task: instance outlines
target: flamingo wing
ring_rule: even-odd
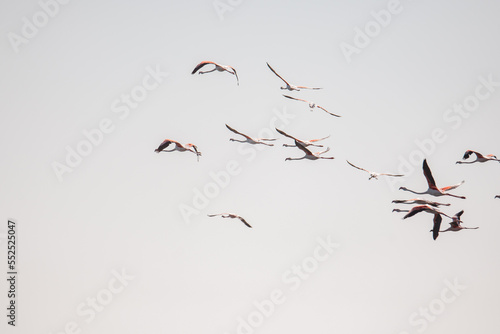
[[[322,138],[317,139],[313,139],[309,140],[309,142],[313,142],[312,143],[320,141],[326,139],[330,137],[330,135],[327,136]]]
[[[246,221],[243,217],[239,216],[235,216],[235,218],[237,218],[244,223],[247,227],[252,228],[252,226],[246,222]]]
[[[212,64],[217,65],[217,64],[211,61],[203,61],[201,62],[196,66],[192,72],[192,74],[194,74],[200,69],[206,65],[208,64]]]
[[[429,208],[427,205],[419,205],[421,206],[416,206],[411,209],[410,209],[409,213],[404,216],[403,219],[405,219],[413,216]]]
[[[174,142],[172,141],[167,139],[165,140],[159,145],[157,149],[155,149],[155,152],[159,153],[160,152],[165,149],[171,144]]]
[[[236,71],[235,68],[234,68],[230,66],[228,67],[232,69],[234,73],[233,73],[236,77],[237,81],[237,85],[239,85],[239,79]],[[227,71],[230,73],[232,72]]]
[[[278,133],[282,134],[282,135],[292,139],[296,140],[298,139],[292,136],[277,128],[275,128]]]
[[[311,151],[306,148],[306,146],[305,146],[301,143],[299,141],[295,140],[295,142],[296,146],[300,149],[307,155],[311,156],[314,154]]]
[[[423,172],[428,184],[429,188],[436,188],[436,184],[431,171],[427,163],[426,159],[424,159],[423,164]]]
[[[346,160],[348,164],[352,166],[353,167],[366,172],[370,173],[371,172],[367,170],[357,166],[351,163],[347,160]]]
[[[318,156],[328,152],[330,151],[330,149],[328,146],[324,151],[316,152],[314,155]]]
[[[277,73],[270,65],[266,62],[267,65],[271,71],[283,81],[284,81],[287,86],[290,86],[288,82]]]
[[[478,152],[472,150],[468,150],[464,153],[463,160],[469,159],[468,158],[473,154],[475,154],[478,159],[484,158],[484,156]]]
[[[455,189],[457,188],[465,182],[464,180],[459,183],[454,185],[441,188],[442,191],[446,191]]]
[[[233,132],[237,134],[241,135],[250,140],[254,140],[253,139],[246,135],[236,130],[229,126],[230,125],[225,124],[228,129]]]
[[[335,114],[328,111],[324,108],[318,105],[316,106],[321,109],[327,113],[333,116],[338,117],[342,117],[339,115]]]
[[[436,240],[439,234],[439,231],[442,220],[442,218],[440,214],[436,213],[435,215],[434,213],[433,226],[433,239]]]
[[[382,173],[378,174],[381,175],[387,176],[398,177],[403,177],[406,175],[398,174]]]
[[[305,89],[318,90],[323,88],[312,87],[302,86],[301,86],[297,86],[297,88],[301,89]]]
[[[310,103],[310,102],[306,100],[293,97],[283,94],[284,97],[295,100],[304,102],[309,103]]]
[[[453,218],[452,218],[454,222],[460,222],[460,219],[462,215],[464,212],[464,210],[461,210],[461,211],[455,214]]]

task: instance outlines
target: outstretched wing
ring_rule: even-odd
[[[278,74],[270,65],[266,62],[267,65],[271,71],[283,81],[285,82],[288,87],[289,85],[289,83]]]
[[[237,218],[244,223],[247,227],[252,228],[252,226],[245,221],[245,219],[240,216],[235,215],[235,218]]]
[[[402,177],[405,175],[399,174],[395,174],[383,173],[378,174],[381,175],[395,177]]]
[[[167,148],[170,144],[174,143],[175,142],[168,139],[165,139],[158,147],[158,148],[154,151],[158,153]]]
[[[231,68],[233,70],[234,74],[236,77],[237,81],[237,85],[239,85],[239,79],[236,71],[235,68],[234,68],[230,66],[228,67]]]
[[[327,113],[333,116],[338,117],[342,117],[339,115],[335,114],[328,111],[324,108],[318,105],[316,106],[320,109],[321,109]]]
[[[309,150],[301,143],[296,140],[295,141],[295,145],[300,149],[307,155],[313,155],[313,153]]]
[[[285,136],[292,139],[296,140],[298,139],[292,136],[277,128],[275,128],[277,132],[284,136]]]
[[[217,64],[211,61],[203,61],[201,62],[196,66],[192,72],[192,74],[194,74],[200,69],[206,65],[208,64],[212,64],[216,65]]]
[[[231,131],[235,133],[243,136],[248,139],[253,140],[253,139],[246,135],[232,128],[226,124],[225,124],[227,128]]]
[[[454,185],[441,188],[442,191],[446,191],[455,189],[457,188],[465,182],[464,180],[459,183]]]
[[[423,172],[428,184],[429,188],[436,188],[436,184],[431,171],[427,163],[426,159],[424,159],[423,164]]]
[[[308,141],[310,142],[314,142],[312,143],[316,142],[326,139],[330,137],[330,135],[327,136],[322,138],[316,139],[312,139]]]
[[[467,150],[464,154],[463,159],[464,160],[468,159],[472,154],[475,154],[478,159],[484,158],[485,157],[481,154],[475,151],[471,150]]]
[[[305,89],[318,90],[323,88],[311,87],[301,86],[297,86],[297,88],[301,89]]]
[[[357,166],[351,163],[347,160],[346,160],[348,164],[352,166],[353,167],[366,172],[370,173],[371,172],[363,168]]]
[[[423,211],[429,207],[425,205],[420,205],[422,206],[416,206],[411,209],[410,209],[409,213],[404,216],[403,219],[405,219],[413,216]]]
[[[310,102],[306,100],[293,97],[283,94],[282,94],[284,97],[295,100],[304,102],[309,103],[310,103]]]
[[[192,144],[191,145],[196,153],[197,157],[197,161],[199,162],[199,157],[201,156],[201,152],[199,152],[197,146]]]
[[[441,226],[442,219],[441,215],[436,213],[435,215],[434,213],[434,218],[433,223],[434,221],[433,228],[433,239],[436,240],[439,234],[440,224]]]

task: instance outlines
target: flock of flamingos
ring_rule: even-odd
[[[396,209],[392,212],[406,212],[405,219],[422,212],[433,214],[433,240],[437,238],[440,232],[455,231],[466,229],[475,229],[479,227],[464,227],[460,218],[464,212],[463,210],[457,213],[452,217],[438,210],[439,206],[447,206],[451,205],[419,198],[404,200],[394,200],[393,203],[416,205],[409,210]],[[298,147],[305,155],[295,158],[289,157],[284,161],[306,159],[310,160],[327,159],[334,159],[334,157],[321,156],[329,151],[328,147],[322,151],[316,152],[310,151],[308,147],[324,147],[316,143],[329,137],[307,140],[302,140],[288,134],[281,130],[276,128],[278,133],[293,140],[294,145],[282,144],[286,147]],[[463,181],[455,185],[439,188],[437,186],[427,161],[423,160],[423,173],[427,181],[428,187],[427,191],[419,192],[403,187],[398,189],[420,195],[428,195],[437,197],[448,196],[463,199],[467,197],[452,194],[448,192],[454,190],[464,183]],[[154,152],[171,152],[175,151],[184,152],[188,151],[196,154],[198,161],[201,154],[196,145],[189,143],[184,145],[171,139],[165,139]],[[239,79],[236,71],[232,66],[223,65],[210,61],[203,61],[194,68],[193,73],[205,74],[216,71],[229,73],[235,76],[239,86]],[[463,156],[462,160],[455,163],[460,164],[484,163],[490,161],[500,162],[495,155],[484,155],[472,150],[467,150]],[[271,142],[277,140],[276,138],[253,138],[237,130],[226,124],[227,129],[244,138],[229,140],[256,145],[274,146]],[[303,89],[317,90],[322,88],[291,85],[282,77],[267,63],[268,68],[286,84],[280,89],[291,91],[299,91]],[[380,173],[373,172],[357,166],[348,161],[347,162],[351,167],[369,173],[369,180],[376,179],[380,176],[397,177],[404,177],[400,174]],[[311,110],[317,108],[337,118],[342,116],[330,112],[313,102],[286,95],[282,95],[287,98],[307,103]],[[230,213],[208,214],[209,217],[221,216],[219,217],[238,219],[248,227],[252,227],[243,217]],[[450,227],[444,230],[440,230],[443,215],[451,220]],[[199,70],[208,65],[214,65],[213,69],[204,72]],[[476,160],[467,160],[475,154]],[[174,145],[171,150],[166,150],[170,145]],[[499,194],[494,198],[500,198]]]

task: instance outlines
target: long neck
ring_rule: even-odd
[[[407,188],[401,188],[401,190],[407,191],[415,194],[422,195],[428,193],[426,192],[417,192]]]
[[[243,143],[249,142],[247,140],[243,140],[233,139],[229,139],[232,141]]]

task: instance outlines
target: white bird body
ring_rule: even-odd
[[[369,180],[374,179],[378,179],[379,176],[385,176],[398,177],[402,177],[405,175],[399,174],[381,173],[379,173],[373,172],[357,166],[351,163],[347,160],[346,160],[348,164],[355,168],[366,172],[370,174]]]

